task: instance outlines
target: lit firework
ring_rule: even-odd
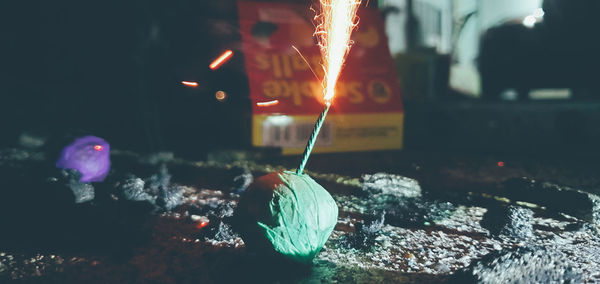
[[[297,174],[302,174],[321,128],[329,110],[335,94],[335,87],[343,66],[346,57],[350,51],[351,43],[350,39],[352,32],[357,25],[357,18],[356,14],[361,2],[360,0],[320,0],[320,13],[314,18],[318,23],[315,34],[317,36],[322,58],[322,62],[325,75],[322,82],[323,88],[325,106],[317,121],[306,146],[301,163],[297,170]]]
[[[334,96],[335,86],[340,75],[343,64],[351,46],[350,36],[353,30],[357,25],[357,19],[356,14],[361,1],[353,0],[320,0],[320,14],[315,17],[318,24],[315,33],[318,39],[325,75],[323,79],[324,97],[326,103],[330,103]]]

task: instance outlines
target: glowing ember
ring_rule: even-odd
[[[278,104],[279,104],[279,100],[275,100],[271,101],[263,102],[258,102],[255,104],[259,107],[267,107],[274,106]]]
[[[231,50],[227,50],[210,64],[209,66],[211,70],[213,70],[217,69],[230,59],[233,55],[233,53]]]
[[[186,86],[191,87],[197,87],[198,85],[198,83],[196,82],[186,81],[182,81],[181,83]]]
[[[330,104],[334,96],[335,86],[339,77],[346,57],[350,49],[350,37],[353,30],[357,25],[357,19],[356,14],[361,1],[359,0],[320,0],[320,10],[321,14],[314,17],[318,24],[315,34],[317,36],[322,58],[325,75],[323,80],[324,94],[324,99],[327,104]]]
[[[196,226],[197,229],[201,229],[207,226],[209,222],[205,221],[201,221],[197,223]]]
[[[94,148],[94,150],[98,151],[102,151],[104,147],[101,145],[96,145],[92,148]]]
[[[215,93],[215,97],[218,101],[223,102],[227,97],[227,96],[226,92],[222,91],[218,91]]]

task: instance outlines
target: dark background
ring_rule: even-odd
[[[247,146],[246,122],[250,109],[237,29],[237,9],[234,1],[51,1],[3,1],[0,7],[3,33],[1,59],[2,65],[0,110],[1,114],[2,144],[13,144],[24,130],[48,137],[87,132],[103,137],[118,147],[142,152],[181,148],[191,152],[195,149],[202,153],[204,147],[218,148],[222,147]],[[207,66],[226,49],[231,49],[236,53],[230,62],[218,70],[212,72]],[[219,89],[228,93],[228,99],[221,104],[214,95]],[[200,86],[193,89],[181,85],[182,80],[199,82]]]
[[[23,132],[53,139],[86,132],[105,138],[117,148],[143,152],[168,150],[192,158],[202,158],[210,151],[233,149],[250,150],[250,105],[237,24],[236,1],[44,1],[3,1],[0,5],[1,50],[0,55],[0,146],[14,146]],[[447,78],[433,82],[435,93],[425,100],[406,101],[405,145],[407,150],[488,153],[510,153],[520,155],[575,155],[586,157],[597,155],[600,141],[599,40],[598,0],[546,0],[544,22],[529,30],[521,26],[505,25],[491,29],[482,36],[479,64],[484,92],[481,100],[469,99],[447,89]],[[544,102],[527,100],[525,93],[532,88],[569,87],[574,93],[572,100]],[[227,49],[235,51],[232,60],[215,72],[208,68],[209,63]],[[499,100],[499,92],[511,87],[520,92],[518,101],[507,102]],[[199,82],[199,88],[189,88],[181,84],[182,80]],[[214,95],[220,89],[229,95],[222,103]],[[298,3],[311,4],[304,1],[285,1]]]

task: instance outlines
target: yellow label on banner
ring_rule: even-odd
[[[325,121],[318,138],[313,152],[341,152],[379,150],[401,149],[403,140],[403,122],[404,114],[400,112],[390,113],[348,114],[340,115],[330,114]],[[252,140],[253,145],[259,147],[282,147],[282,154],[299,154],[303,152],[318,115],[277,115],[258,114],[253,115],[252,130],[253,135]]]

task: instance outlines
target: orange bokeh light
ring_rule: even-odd
[[[199,229],[201,229],[205,227],[210,223],[205,221],[204,221],[200,221],[202,222],[198,222],[196,225],[196,228]]]
[[[227,97],[227,93],[223,91],[218,91],[215,93],[215,97],[218,101],[223,102]]]

